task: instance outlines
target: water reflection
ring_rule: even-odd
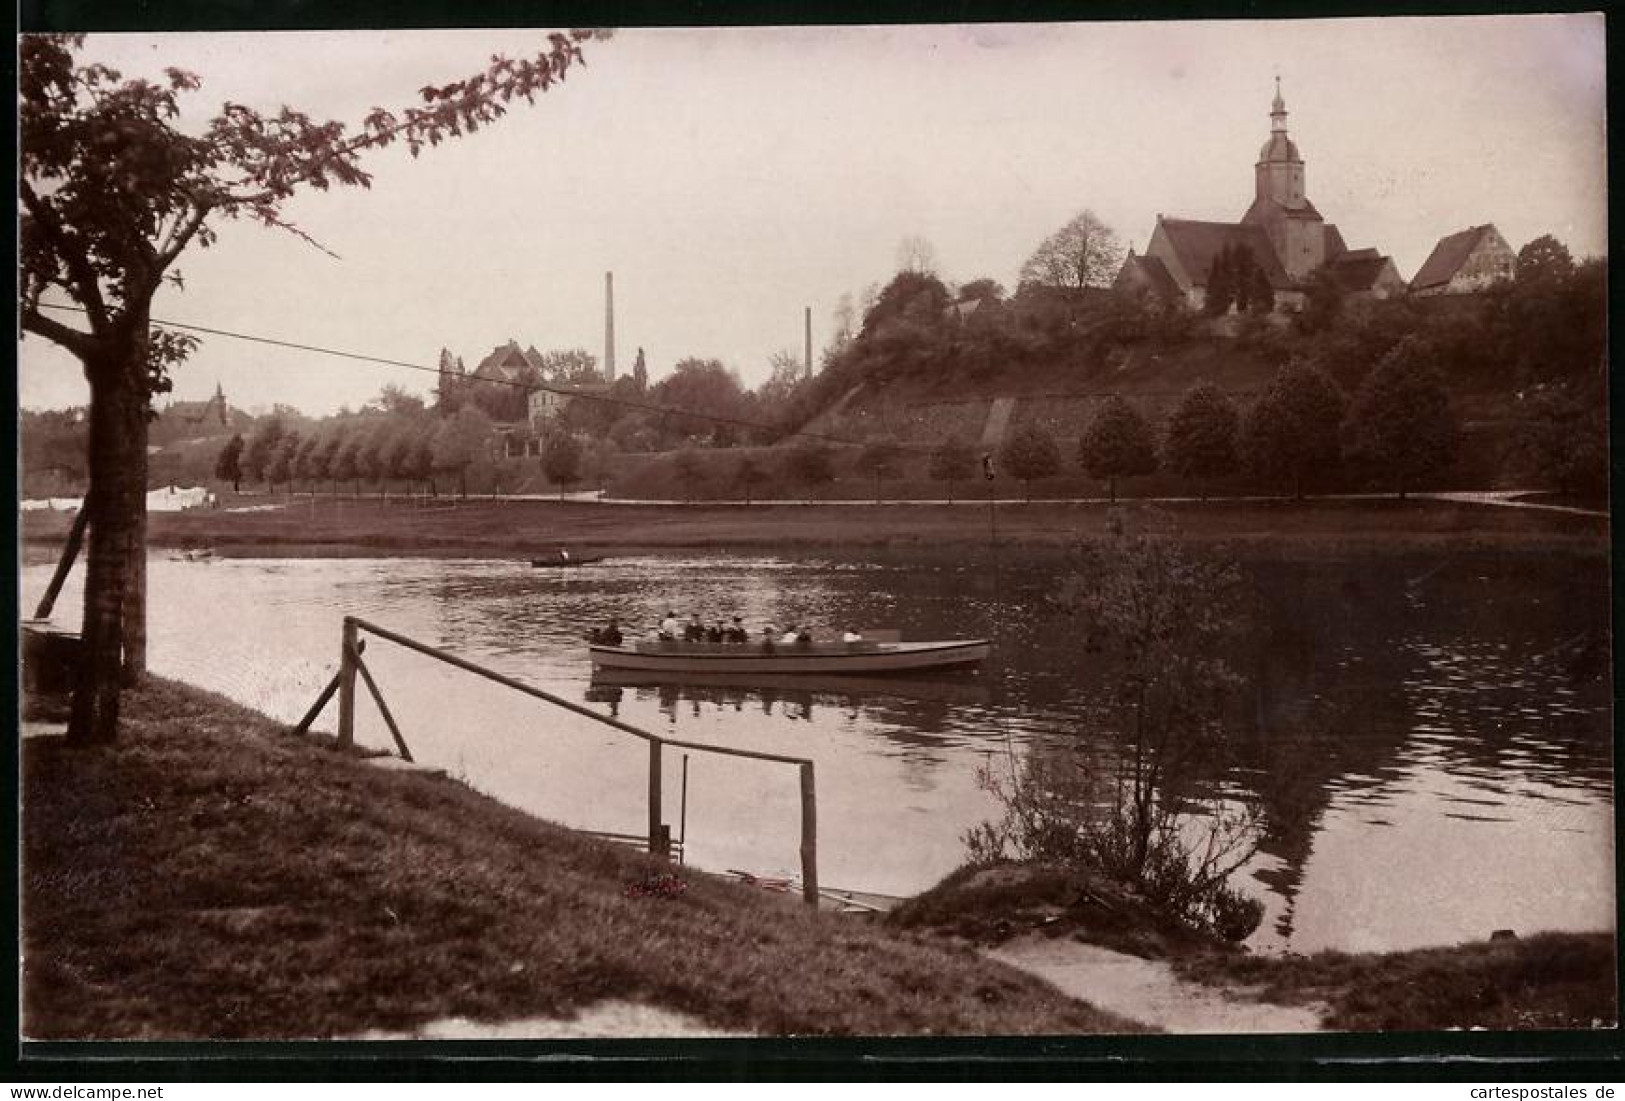
[[[292,722],[332,675],[342,614],[362,615],[648,729],[690,739],[814,758],[818,766],[822,875],[833,884],[908,894],[929,885],[961,860],[963,832],[998,811],[976,776],[979,767],[1020,757],[1037,738],[1086,737],[1105,671],[1077,642],[1076,626],[1047,612],[1059,559],[1004,553],[997,575],[975,560],[899,554],[861,563],[727,555],[621,559],[568,571],[533,571],[524,563],[399,560],[151,562],[153,667],[226,693]],[[1481,554],[1246,567],[1257,605],[1256,629],[1231,658],[1250,685],[1232,756],[1184,782],[1192,798],[1215,792],[1260,810],[1265,846],[1241,877],[1269,906],[1259,947],[1399,947],[1485,936],[1492,928],[1605,928],[1612,922],[1612,768],[1606,561]],[[573,825],[635,831],[642,812],[639,750],[585,720],[563,718],[380,643],[367,655],[417,754],[520,806]],[[642,633],[668,610],[710,618],[901,628],[911,638],[993,635],[996,653],[979,675],[915,683],[663,683],[591,674],[581,637],[613,615]],[[690,762],[689,857],[704,866],[784,873],[795,869],[795,776],[696,755]],[[24,568],[24,601],[45,587],[48,564]],[[387,733],[369,716],[362,732],[387,744]],[[75,618],[76,576],[59,617]]]

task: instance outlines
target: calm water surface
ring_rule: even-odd
[[[963,860],[963,832],[998,812],[977,773],[1008,768],[1038,745],[1074,737],[1102,682],[1073,625],[1044,611],[1060,562],[1005,556],[996,574],[986,563],[925,554],[868,562],[717,555],[621,559],[565,572],[498,561],[245,559],[184,563],[158,552],[150,561],[152,667],[293,722],[336,669],[341,616],[356,615],[492,666],[657,734],[810,757],[817,767],[821,878],[829,885],[904,894],[926,888]],[[1601,560],[1453,555],[1248,567],[1260,619],[1255,641],[1232,656],[1249,685],[1251,719],[1233,757],[1210,783],[1261,808],[1269,830],[1264,849],[1237,879],[1269,907],[1252,946],[1263,949],[1394,949],[1486,937],[1494,929],[1612,929],[1614,908],[1607,564]],[[374,639],[366,655],[416,756],[505,801],[571,826],[635,834],[644,829],[648,753],[642,743]],[[995,658],[983,671],[891,689],[873,684],[716,686],[613,685],[593,682],[580,634],[613,615],[647,628],[669,607],[783,623],[898,625],[912,638],[994,635]],[[667,751],[665,815],[699,867],[791,875],[797,871],[798,779],[793,767],[700,754],[683,755]],[[363,695],[359,737],[382,747],[389,735]],[[22,571],[25,607],[43,590],[50,567],[36,560]],[[59,606],[58,622],[77,623],[78,573]]]

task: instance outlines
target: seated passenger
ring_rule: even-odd
[[[661,621],[658,629],[657,636],[661,641],[675,641],[679,636],[681,628],[674,611],[668,611],[666,615]]]
[[[774,647],[779,636],[779,632],[777,626],[770,621],[764,628],[762,633],[763,637],[763,647],[770,650]]]
[[[739,616],[734,616],[731,623],[724,631],[724,642],[735,644],[748,642],[748,635]]]
[[[801,638],[801,629],[797,626],[792,625],[778,640],[780,644],[787,645],[797,644]]]
[[[804,626],[797,629],[797,645],[801,647],[810,647],[814,641],[814,634],[812,629]]]
[[[723,640],[723,632],[720,623],[714,623],[705,630],[705,641],[709,643],[721,643]]]
[[[854,627],[848,627],[843,634],[842,641],[846,643],[852,643],[862,641],[862,635]]]
[[[612,616],[607,626],[597,632],[597,640],[600,644],[610,646],[620,646],[623,642],[623,637],[617,618]]]
[[[689,620],[683,630],[683,637],[684,641],[694,642],[703,641],[705,637],[705,630],[697,613],[691,613]]]

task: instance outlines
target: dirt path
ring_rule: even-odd
[[[448,1018],[432,1022],[410,1032],[369,1031],[353,1038],[358,1040],[573,1039],[613,1038],[718,1038],[746,1035],[715,1030],[692,1018],[677,1012],[632,1002],[611,1000],[597,1004],[568,1019],[532,1018],[501,1022],[474,1021],[464,1018]]]
[[[1100,1008],[1175,1033],[1298,1033],[1320,1031],[1320,1006],[1283,1006],[1247,1000],[1244,993],[1184,981],[1164,962],[1144,959],[1064,938],[1030,937],[1014,940],[988,953],[992,958],[1041,977],[1066,994]]]

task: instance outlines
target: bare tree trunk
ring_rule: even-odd
[[[68,740],[76,744],[110,743],[116,739],[122,681],[121,659],[132,545],[140,530],[135,519],[144,508],[145,401],[136,381],[118,362],[86,363],[86,373],[91,383],[89,454],[90,484],[86,502],[90,520],[79,665],[69,719]]]

